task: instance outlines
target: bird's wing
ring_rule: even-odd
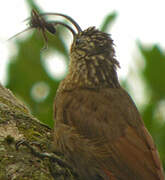
[[[83,90],[75,91],[64,94],[58,102],[57,106],[63,108],[60,110],[62,119],[60,121],[65,124],[75,128],[80,135],[91,140],[99,142],[98,143],[100,154],[98,154],[97,158],[100,163],[106,172],[111,172],[117,179],[126,180],[124,179],[131,180],[135,179],[140,180],[163,180],[163,176],[161,164],[158,153],[153,142],[152,138],[145,127],[137,110],[133,102],[127,93],[122,89],[105,89],[98,92],[91,90]]]

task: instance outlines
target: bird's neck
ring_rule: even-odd
[[[116,88],[120,87],[120,85],[118,79],[116,70],[116,66],[119,66],[118,62],[113,58],[108,57],[103,54],[97,54],[99,55],[95,55],[88,57],[82,57],[84,58],[78,60],[73,57],[75,56],[72,56],[70,61],[69,72],[65,79],[61,82],[59,89],[59,91],[62,90],[71,90],[77,88],[87,88],[91,89],[110,88]]]

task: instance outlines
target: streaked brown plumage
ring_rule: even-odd
[[[86,30],[82,31],[79,25],[69,16],[59,13],[47,13],[39,14],[33,9],[30,19],[30,27],[23,31],[33,28],[41,29],[45,40],[47,43],[47,38],[45,34],[46,30],[55,35],[57,25],[61,25],[67,28],[72,32],[74,39],[71,47],[69,71],[66,77],[59,86],[54,105],[55,111],[54,145],[55,151],[62,152],[69,163],[77,172],[81,180],[164,180],[163,170],[159,155],[151,136],[147,130],[134,103],[126,91],[120,86],[117,75],[116,70],[119,64],[115,58],[115,54],[113,46],[113,42],[109,35],[91,27]],[[68,25],[59,21],[47,21],[41,17],[49,15],[62,16],[72,23],[79,33],[77,33]],[[19,33],[11,38],[21,34]]]
[[[109,35],[91,27],[84,31],[79,30],[77,34],[75,34],[70,53],[70,62],[68,75],[60,84],[55,100],[55,118],[54,141],[54,146],[56,150],[64,154],[69,163],[74,167],[82,180],[163,180],[164,178],[162,167],[157,150],[153,141],[145,126],[135,105],[130,97],[124,89],[119,85],[116,69],[119,65],[118,61],[116,60],[113,46],[113,42]]]

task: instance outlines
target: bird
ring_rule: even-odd
[[[54,139],[53,144],[56,151],[61,152],[67,160],[77,172],[81,180],[164,180],[164,176],[162,164],[155,144],[150,134],[145,126],[140,114],[135,104],[130,96],[121,86],[118,79],[117,68],[120,67],[115,55],[114,43],[110,35],[97,29],[96,27],[90,27],[84,30],[74,23],[77,30],[73,35],[73,41],[70,50],[70,58],[68,74],[61,82],[57,91],[54,103]]]
[[[61,25],[68,29],[73,34],[73,41],[70,50],[70,58],[68,74],[61,82],[57,91],[54,102],[54,118],[53,147],[55,152],[62,153],[69,164],[76,172],[80,180],[164,180],[164,174],[162,165],[157,148],[150,134],[145,126],[140,114],[135,104],[130,96],[121,86],[118,79],[117,70],[120,66],[115,55],[114,43],[110,35],[101,31],[94,27],[89,27],[83,31],[74,19],[67,15],[59,13],[42,13],[32,10],[32,14],[30,18],[30,27],[24,30],[23,32],[32,28],[38,29],[42,31],[44,38],[47,44],[47,39],[45,31],[55,35],[57,25]],[[46,16],[61,16],[70,22],[73,27],[63,22],[57,21],[48,21],[43,18]],[[19,32],[14,37],[20,34]]]

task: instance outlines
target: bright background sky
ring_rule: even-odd
[[[134,57],[140,56],[136,45],[136,41],[139,40],[144,44],[149,45],[155,43],[160,44],[163,49],[165,46],[165,0],[112,0],[114,1],[106,0],[101,0],[96,1],[84,0],[80,1],[72,0],[67,1],[61,0],[35,0],[38,4],[43,10],[45,12],[58,12],[66,14],[74,18],[78,22],[82,29],[86,29],[90,26],[94,26],[99,27],[102,21],[107,14],[114,11],[118,12],[118,16],[111,30],[112,37],[114,40],[117,57],[122,67],[119,71],[119,76],[124,78],[128,71],[128,65],[132,66],[132,70],[135,65],[131,60],[135,59]],[[26,23],[22,23],[23,20],[27,18],[30,14],[25,0],[6,0],[1,2],[0,11],[0,55],[0,82],[4,84],[6,75],[6,66],[8,59],[14,53],[10,49],[14,49],[14,40],[6,42],[7,39],[18,32],[26,28]]]

